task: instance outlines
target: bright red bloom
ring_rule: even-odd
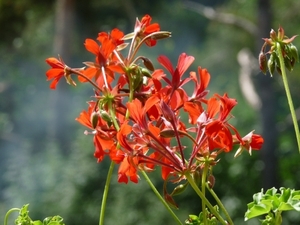
[[[236,100],[232,98],[228,98],[227,94],[220,96],[216,94],[216,95],[208,100],[207,105],[208,106],[207,111],[206,126],[205,131],[208,136],[209,140],[209,146],[211,151],[216,148],[220,149],[224,149],[225,152],[228,152],[232,150],[233,142],[231,131],[232,129],[239,141],[241,138],[236,128],[227,122],[227,118],[231,111],[233,107],[237,104]],[[218,119],[213,118],[219,113]]]
[[[140,39],[142,39],[147,36],[155,32],[160,31],[160,27],[158,23],[155,23],[151,24],[151,20],[152,20],[151,16],[150,16],[146,14],[142,19],[140,22],[137,18],[134,30],[134,31]],[[148,38],[145,43],[150,47],[156,45],[156,40],[152,38]]]
[[[53,57],[49,58],[47,58],[46,61],[52,68],[50,69],[46,72],[47,80],[49,80],[53,79],[53,80],[50,85],[51,90],[52,89],[56,89],[56,86],[59,81],[62,77],[70,75],[71,74],[68,74],[67,68],[68,68],[61,59],[59,60]]]
[[[201,67],[198,67],[198,71],[200,83],[199,82],[196,76],[196,73],[194,72],[190,72],[190,76],[193,81],[195,82],[195,86],[193,94],[191,98],[193,100],[197,100],[201,101],[203,97],[207,96],[208,90],[206,90],[210,80],[210,75],[206,69],[202,69]]]
[[[238,140],[236,141],[240,142],[240,146],[236,153],[235,152],[235,157],[240,155],[241,154],[243,150],[247,150],[251,156],[252,150],[260,150],[264,142],[264,139],[260,136],[262,135],[254,134],[254,131],[249,132],[247,135],[242,138],[242,141]],[[235,136],[234,138],[236,138]]]
[[[117,46],[123,43],[122,37],[124,36],[123,32],[119,31],[118,29],[114,29],[110,35],[104,32],[99,33],[97,39],[100,43],[100,45],[95,41],[91,39],[86,39],[84,44],[87,50],[92,53],[96,56],[95,63],[91,62],[84,62],[89,67],[83,72],[90,80],[94,77],[98,84],[101,89],[105,83],[104,78],[109,85],[114,79],[114,72],[124,73],[124,72],[117,59],[113,56],[113,51],[116,50]],[[87,81],[83,77],[79,77],[79,81],[85,82]]]
[[[169,98],[167,101],[171,106],[174,109],[181,105],[186,101],[187,101],[187,95],[186,93],[181,87],[185,84],[191,79],[189,78],[181,79],[183,75],[189,67],[193,62],[194,61],[194,57],[193,56],[189,56],[185,53],[183,53],[179,56],[177,65],[175,69],[173,68],[172,64],[169,59],[165,56],[159,56],[158,58],[158,62],[168,70],[172,77],[172,80],[170,80],[166,77],[162,77],[168,85],[168,86],[164,88],[164,91]]]
[[[134,158],[130,158],[132,157],[125,156],[125,157],[121,163],[120,164],[118,172],[118,182],[123,182],[127,184],[128,182],[128,176],[132,182],[137,183],[138,183],[139,176],[137,174],[137,170],[135,166],[133,164],[137,165],[138,163],[138,161],[136,157]]]
[[[157,103],[159,102],[159,99],[154,96],[149,98],[148,99],[143,107],[142,104],[138,99],[134,99],[132,102],[128,102],[127,104],[127,108],[130,114],[130,115],[135,122],[143,131],[147,131],[148,129],[148,124],[146,120],[146,116],[149,109]]]
[[[99,117],[97,119],[97,123],[93,125],[91,120],[92,114],[95,110],[95,106],[96,102],[89,102],[89,104],[88,111],[82,111],[79,116],[76,120],[83,125],[87,127],[92,130],[93,130],[90,134],[94,135],[93,139],[95,148],[94,156],[98,159],[98,162],[101,162],[104,158],[104,156],[108,154],[110,149],[116,144],[114,140],[115,134],[116,134],[115,130],[107,126],[106,122],[104,121]],[[88,131],[84,133],[88,134]]]

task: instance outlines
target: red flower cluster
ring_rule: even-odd
[[[85,62],[86,68],[78,69],[72,69],[68,67],[60,60],[50,58],[45,61],[52,67],[47,73],[48,79],[54,79],[50,88],[55,88],[58,81],[63,77],[75,84],[70,78],[72,74],[78,76],[80,82],[90,82],[95,90],[94,100],[89,102],[88,110],[81,113],[76,120],[91,130],[88,134],[92,134],[94,138],[95,151],[94,155],[100,163],[106,156],[119,165],[118,181],[127,183],[129,179],[133,182],[138,182],[138,170],[151,171],[157,166],[161,167],[163,180],[171,178],[174,183],[185,178],[185,174],[199,172],[203,167],[203,160],[210,160],[210,165],[215,165],[217,156],[222,152],[231,152],[236,144],[239,148],[236,155],[240,154],[244,149],[248,151],[259,150],[263,143],[262,137],[251,132],[243,138],[234,126],[229,123],[231,112],[238,102],[226,94],[222,95],[215,94],[207,98],[210,75],[207,70],[199,67],[197,72],[190,72],[188,77],[184,75],[194,60],[193,56],[182,53],[175,68],[166,56],[158,56],[158,62],[167,70],[167,74],[161,69],[155,69],[148,58],[136,54],[143,43],[150,47],[154,46],[158,40],[169,37],[171,32],[160,31],[160,26],[156,23],[151,24],[151,16],[145,15],[141,21],[137,20],[135,25],[134,32],[126,35],[117,29],[112,30],[111,33],[99,33],[97,40],[86,39],[85,46],[88,51],[95,55],[95,60],[91,62]],[[184,86],[192,82],[194,88],[191,94],[187,93]],[[184,112],[188,115],[189,122],[182,120]],[[184,146],[187,140],[192,143],[189,147]],[[128,48],[127,54],[123,53]]]

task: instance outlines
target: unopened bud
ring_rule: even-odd
[[[170,195],[173,196],[178,195],[184,192],[186,189],[188,185],[188,181],[187,183],[178,185],[179,186],[176,186]]]
[[[275,68],[275,64],[274,60],[270,60],[272,59],[270,58],[267,63],[269,72],[272,78]]]
[[[159,31],[152,34],[154,35],[151,35],[151,38],[155,40],[163,39],[171,37],[171,32],[167,31]]]
[[[262,52],[260,52],[259,57],[259,66],[261,71],[265,74],[266,74],[267,68],[267,59],[266,55]]]
[[[211,189],[214,187],[215,183],[215,177],[213,175],[209,175],[208,180],[208,184]]]
[[[294,70],[293,69],[291,60],[286,56],[284,59],[284,63],[286,68],[290,71]]]
[[[154,67],[150,59],[146,58],[147,57],[142,57],[143,61],[144,64],[147,69],[151,71],[154,71]]]
[[[299,61],[299,56],[298,51],[296,47],[296,45],[295,47],[292,43],[290,46],[290,51],[293,59],[297,62]]]
[[[149,78],[151,78],[151,73],[145,68],[141,68],[141,73],[145,76]]]
[[[278,40],[283,40],[284,38],[284,34],[285,36],[284,31],[284,29],[280,26],[278,30]]]
[[[175,131],[170,129],[164,129],[166,130],[162,130],[160,133],[160,136],[164,138],[170,138],[175,137]]]
[[[105,121],[109,123],[111,122],[111,118],[109,114],[104,110],[100,110],[100,117]]]
[[[95,129],[97,126],[99,118],[99,116],[98,112],[94,112],[96,111],[92,112],[90,119],[91,121],[92,127]]]
[[[276,41],[277,40],[277,36],[275,31],[272,29],[271,28],[270,35],[270,39],[271,37],[272,41]]]

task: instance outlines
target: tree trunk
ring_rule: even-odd
[[[261,151],[261,158],[264,164],[264,169],[262,175],[262,186],[265,190],[271,187],[278,187],[279,182],[277,178],[278,176],[278,160],[277,155],[278,145],[277,141],[279,136],[278,130],[276,128],[276,112],[279,108],[278,104],[277,99],[278,94],[275,88],[275,79],[264,75],[261,72],[255,79],[257,90],[261,99],[261,106],[260,113],[263,131],[262,132],[265,142]],[[258,24],[259,26],[256,46],[257,56],[263,44],[262,38],[270,37],[270,32],[272,25],[272,17],[271,4],[270,0],[258,0]]]
[[[71,105],[70,87],[62,79],[54,93],[51,93],[50,100],[51,107],[53,111],[53,117],[49,126],[49,135],[51,140],[55,142],[63,154],[65,155],[69,152],[71,139],[70,130],[70,126],[68,121],[74,121],[69,118],[70,111]],[[74,15],[74,0],[56,0],[55,19],[55,26],[53,48],[53,53],[56,58],[59,54],[65,62],[69,62],[71,57],[70,58],[71,50],[71,44],[73,35]]]

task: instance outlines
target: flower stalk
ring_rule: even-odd
[[[298,123],[297,119],[293,102],[291,95],[287,77],[286,72],[285,65],[280,43],[277,42],[276,44],[276,48],[277,54],[279,58],[280,66],[281,73],[285,91],[286,91],[286,95],[288,103],[290,110],[293,123],[295,131],[296,138],[298,147],[299,155],[300,153],[300,136]]]

